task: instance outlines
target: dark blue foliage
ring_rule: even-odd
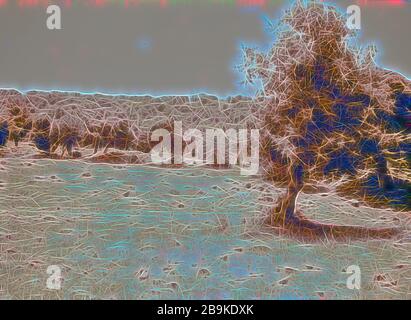
[[[331,98],[336,100],[337,99],[341,98],[341,93],[340,89],[336,86],[332,86],[331,90],[330,91],[330,96]]]
[[[50,151],[50,143],[49,138],[41,135],[34,137],[34,142],[36,146],[38,149],[43,151],[48,152]]]
[[[0,146],[5,146],[7,142],[9,135],[9,131],[8,124],[5,120],[0,126]]]
[[[383,124],[388,130],[392,132],[396,132],[404,130],[404,128],[400,121],[401,119],[394,114],[394,115],[390,114],[387,112],[383,110],[378,109],[374,111],[376,112],[375,113],[379,122]]]
[[[293,118],[297,115],[299,110],[300,110],[300,107],[295,107],[295,106],[291,108],[287,111],[288,116],[292,118]]]
[[[394,114],[390,114],[385,111],[380,109],[376,110],[376,114],[379,121],[385,125],[387,129],[393,132],[405,131],[410,132],[411,128],[411,95],[401,93],[396,95],[396,101],[394,110]]]
[[[314,73],[312,77],[312,81],[314,85],[315,90],[320,91],[320,90],[328,87],[329,86],[329,82],[325,79],[325,68],[321,63],[317,62],[314,67]]]
[[[388,200],[391,205],[411,207],[410,199],[411,192],[411,188],[410,184],[405,181],[399,179],[395,179],[390,177],[386,177],[384,181],[380,181],[381,177],[376,174],[368,176],[364,184],[365,193],[370,196],[372,196],[380,200]]]
[[[386,200],[393,205],[410,206],[411,188],[409,183],[389,176],[387,166],[387,157],[399,159],[404,156],[411,162],[411,144],[402,142],[395,146],[390,146],[385,151],[381,149],[377,140],[365,137],[361,138],[358,134],[358,129],[362,122],[362,114],[365,108],[369,107],[371,103],[371,97],[365,94],[358,94],[345,95],[337,84],[331,80],[327,70],[327,59],[320,57],[309,74],[312,87],[323,97],[327,97],[335,102],[331,110],[332,114],[328,114],[313,100],[303,101],[312,111],[312,119],[307,123],[305,134],[291,139],[292,144],[298,148],[298,156],[302,164],[293,168],[293,179],[299,183],[303,182],[303,165],[314,165],[318,156],[312,150],[324,143],[326,138],[335,132],[354,137],[356,142],[328,153],[329,159],[323,170],[325,175],[334,173],[355,175],[357,167],[363,163],[365,157],[372,157],[376,164],[375,173],[369,176],[364,184],[365,193],[378,199]],[[389,132],[411,132],[411,95],[399,91],[395,95],[395,105],[392,114],[376,107],[374,123],[383,126]],[[296,67],[296,77],[302,79],[307,76],[308,71],[302,64]],[[271,155],[272,160],[286,164],[286,160],[273,149]],[[297,105],[287,111],[289,117],[295,118],[302,107]],[[289,219],[293,219],[293,209],[286,213]],[[388,150],[390,154],[383,154]]]
[[[281,155],[281,153],[274,148],[270,150],[271,160],[282,165],[286,165],[288,163],[286,158]]]
[[[364,94],[360,94],[356,95],[353,95],[340,97],[344,103],[356,103],[360,102],[363,107],[367,107],[370,104],[371,100],[369,96]]]
[[[341,150],[333,151],[330,155],[330,160],[324,168],[324,172],[326,175],[333,171],[337,171],[341,173],[355,174],[356,170],[355,168],[357,164],[358,158],[357,158],[350,154],[348,150]]]
[[[306,138],[307,137],[293,137],[291,140],[291,141],[296,147],[304,149],[309,147],[309,143]]]
[[[377,141],[369,139],[362,139],[359,143],[360,151],[362,154],[367,155],[375,155],[380,152],[380,149]]]
[[[70,152],[73,147],[75,144],[77,140],[77,136],[75,135],[70,135],[66,137],[65,137],[63,141],[64,144],[68,150]]]
[[[302,162],[307,165],[307,164],[310,165],[315,163],[317,154],[309,149],[314,139],[310,139],[310,137],[306,135],[305,137],[296,137],[291,140],[293,144],[294,145],[299,148],[300,148],[301,151],[299,151],[299,156]]]
[[[408,154],[411,154],[411,143],[407,143],[403,142],[399,144],[399,148],[401,152],[404,152]]]
[[[293,176],[297,185],[302,185],[303,183],[304,174],[304,170],[303,165],[300,164],[294,167],[293,168]]]
[[[351,108],[344,104],[339,103],[335,105],[332,107],[333,111],[336,115],[335,125],[335,129],[344,130],[356,130],[353,127],[360,125],[361,121],[360,121],[358,113],[354,111],[350,110]]]
[[[397,121],[402,127],[403,130],[407,130],[407,132],[411,132],[411,94],[409,95],[402,93],[396,95],[395,113]]]
[[[396,94],[396,103],[397,109],[404,110],[401,112],[406,112],[411,110],[411,94],[399,93],[400,94]]]
[[[314,109],[312,115],[312,120],[307,125],[307,135],[314,135],[331,133],[335,128],[331,116],[326,115],[322,110]]]
[[[390,153],[390,158],[397,159],[404,157],[404,155],[409,156],[407,157],[411,156],[411,143],[407,143],[403,142],[396,146],[391,146],[388,148],[387,149],[391,154]]]
[[[312,165],[315,163],[317,155],[315,152],[307,150],[305,150],[300,156],[301,161],[305,164],[308,165]]]

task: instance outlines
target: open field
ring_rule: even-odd
[[[410,262],[411,236],[409,215],[389,210],[370,208],[356,201],[342,199],[332,194],[301,194],[300,206],[308,216],[323,222],[372,226],[399,226],[403,230],[399,237],[390,240],[341,242],[323,240],[316,243],[306,243],[273,234],[258,223],[265,209],[270,207],[283,190],[263,182],[261,178],[240,176],[236,170],[188,169],[173,169],[137,165],[127,166],[96,164],[73,161],[2,159],[0,165],[0,297],[4,299],[17,298],[131,299],[194,298],[270,299],[387,298],[409,299],[411,290],[411,269]],[[61,265],[64,280],[61,290],[46,289],[47,269],[49,265]],[[347,275],[343,270],[353,264],[360,266],[362,274],[361,290],[349,290],[346,286]]]

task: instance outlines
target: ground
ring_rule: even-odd
[[[411,235],[409,214],[383,209],[370,208],[357,201],[343,199],[333,193],[330,185],[326,193],[302,194],[298,204],[310,218],[329,223],[374,226],[397,226],[403,229],[399,237],[391,240],[339,242],[328,240],[309,243],[276,234],[260,225],[262,215],[284,191],[267,183],[260,177],[241,176],[237,169],[219,170],[199,168],[170,169],[143,165],[118,165],[96,164],[73,160],[25,159],[0,159],[0,298],[83,299],[207,299],[344,299],[348,298],[359,299],[410,299],[411,271],[410,261]],[[60,290],[46,289],[48,265],[61,266],[64,281]],[[344,270],[351,265],[358,265],[361,270],[361,290],[351,290],[346,287],[347,274]]]

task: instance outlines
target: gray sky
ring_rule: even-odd
[[[30,89],[55,89],[94,92],[141,94],[186,94],[196,92],[205,92],[223,95],[239,93],[239,79],[233,71],[234,58],[239,55],[239,43],[246,42],[265,43],[269,40],[263,30],[261,15],[277,18],[290,1],[273,1],[263,10],[246,10],[234,5],[225,5],[208,0],[198,1],[184,1],[188,4],[170,5],[165,8],[155,5],[130,6],[126,9],[120,5],[113,5],[102,8],[95,8],[82,5],[74,5],[70,8],[62,7],[62,30],[47,30],[46,25],[47,14],[44,7],[20,8],[12,1],[0,8],[0,87],[12,87],[23,90]],[[391,7],[372,6],[362,7],[362,30],[360,40],[362,44],[375,42],[379,47],[379,63],[411,77],[411,4],[404,7]],[[335,1],[342,9],[356,1]]]

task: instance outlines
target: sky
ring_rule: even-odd
[[[290,5],[291,1],[275,0],[271,1],[253,0],[264,6],[247,6],[249,0],[204,0],[200,1],[178,0],[139,1],[135,0],[115,0],[105,4],[103,0],[85,0],[81,2],[61,0],[62,30],[48,30],[46,24],[47,17],[46,8],[42,0],[0,0],[0,87],[4,88],[56,90],[71,90],[85,92],[93,92],[160,95],[165,94],[187,94],[205,92],[222,96],[240,94],[246,91],[234,67],[240,53],[241,44],[248,43],[263,47],[273,41],[273,36],[264,32],[263,18],[278,19],[282,11]],[[362,20],[359,42],[363,46],[374,43],[378,48],[378,61],[381,66],[398,71],[409,77],[411,76],[411,36],[411,4],[401,4],[396,0],[391,5],[377,0],[361,0]],[[333,2],[345,12],[348,5],[358,2],[341,0]]]

